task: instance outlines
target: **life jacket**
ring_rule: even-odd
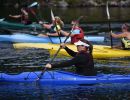
[[[126,38],[122,38],[122,41],[121,39],[123,49],[130,49],[130,40],[129,40]]]
[[[74,44],[74,43],[79,41],[80,40],[84,38],[84,33],[82,29],[78,27],[73,29],[73,30],[77,29],[81,31],[80,32],[79,34],[75,34],[75,35],[71,37],[71,43]]]
[[[50,30],[49,28],[49,33],[56,33],[58,28],[59,31],[61,29],[60,25],[57,25],[57,28],[54,24],[53,27],[52,25]]]

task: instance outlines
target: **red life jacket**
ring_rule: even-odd
[[[84,34],[83,30],[79,27],[75,28],[73,28],[75,29],[73,30],[78,29],[80,30],[80,34],[75,34],[75,35],[71,37],[71,43],[74,44],[74,43],[79,41],[80,40],[84,38]]]

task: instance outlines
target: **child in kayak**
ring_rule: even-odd
[[[20,18],[21,18],[21,23],[27,25],[32,24],[32,21],[29,20],[29,15],[27,10],[28,9],[24,7],[22,8],[21,9],[21,14],[19,15],[9,15],[9,17],[13,18],[17,18],[15,19]]]
[[[122,25],[122,33],[118,34],[111,33],[111,36],[115,38],[121,38],[121,44],[117,46],[114,46],[114,48],[128,49],[130,49],[130,25],[126,23]]]
[[[43,27],[44,28],[48,31],[46,34],[44,33],[39,34],[38,36],[48,37],[49,36],[59,36],[58,32],[59,34],[61,29],[64,25],[64,22],[62,21],[60,17],[56,16],[55,15],[55,20],[52,21],[52,24],[43,24],[43,22],[41,21],[39,21],[39,25],[40,23]]]
[[[93,48],[89,49],[92,45],[86,40],[82,39],[83,40],[79,40],[79,41],[74,43],[77,47],[77,51],[79,52],[75,52],[67,47],[65,44],[61,44],[61,47],[65,49],[69,55],[71,55],[73,58],[69,60],[66,60],[66,61],[53,64],[48,63],[45,67],[48,68],[57,68],[66,67],[70,66],[75,65],[76,69],[76,73],[81,75],[85,75],[90,76],[96,75],[96,72],[94,68],[94,65],[92,53],[92,49]]]

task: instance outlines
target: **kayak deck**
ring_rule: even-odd
[[[57,44],[60,43],[59,37],[44,37],[36,36],[28,34],[22,33],[14,33],[11,35],[0,35],[0,42],[10,42],[25,43],[53,43]],[[102,36],[85,36],[84,38],[90,41],[97,42],[104,42],[104,37]],[[62,43],[66,38],[67,37],[65,37],[60,37]],[[69,37],[66,42],[71,42],[71,40]]]
[[[41,73],[41,71],[36,71],[38,72],[24,72],[20,74],[14,75],[9,74],[1,73],[0,82],[7,82],[9,83],[16,82],[20,83],[19,82],[29,83],[38,82],[42,84],[54,84],[52,85],[56,84],[59,85],[63,84],[64,85],[85,84],[92,84],[109,83],[130,83],[130,75],[124,75],[108,74],[99,74],[96,76],[85,76],[74,74],[69,72],[61,71],[51,71],[45,72],[43,76],[42,75],[41,79],[37,80],[38,77]]]

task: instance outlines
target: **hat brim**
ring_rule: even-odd
[[[89,45],[88,44],[81,41],[80,41],[73,43],[77,46],[83,45],[84,46],[89,47]]]

